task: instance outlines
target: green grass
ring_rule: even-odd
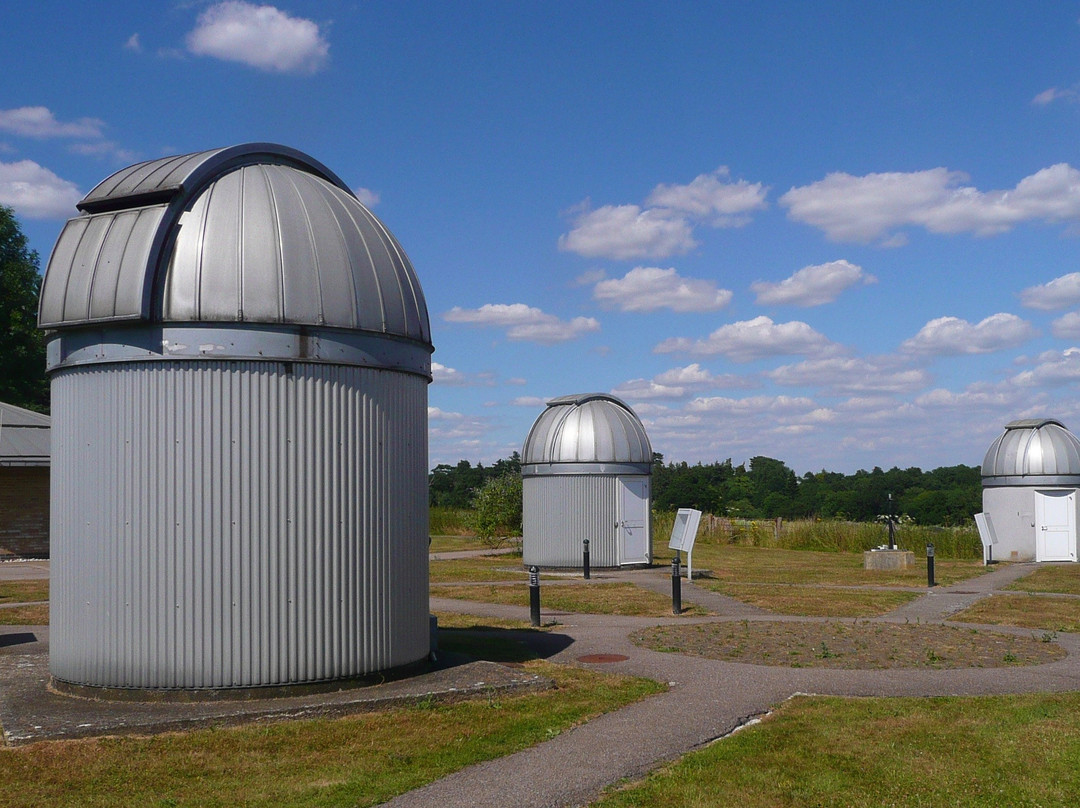
[[[1032,573],[1010,584],[1007,589],[1019,591],[1080,595],[1080,564],[1054,564],[1041,566]]]
[[[541,609],[580,613],[634,616],[671,616],[672,601],[669,597],[642,588],[630,583],[578,583],[541,586]],[[458,586],[433,586],[430,591],[432,596],[506,605],[529,606],[528,586],[494,586],[490,585]],[[706,615],[705,609],[684,603],[683,613],[690,615]]]
[[[963,622],[1014,626],[1052,632],[1080,632],[1080,600],[1073,598],[1046,596],[993,595],[976,602],[973,606],[951,617],[954,621]]]
[[[49,579],[33,579],[28,580],[0,581],[0,604],[8,603],[48,601],[49,597]]]
[[[1003,806],[1075,806],[1080,789],[1080,693],[1055,695],[1038,694],[1002,697],[871,699],[799,697],[786,703],[764,722],[684,757],[640,782],[614,791],[593,805],[599,808],[697,808],[736,804],[741,808],[775,808],[791,806],[821,806],[825,808],[876,808],[880,806],[967,806],[971,808],[999,808]]]
[[[822,586],[812,586],[726,583],[702,580],[698,584],[777,614],[802,616],[865,617],[878,616],[891,611],[918,597],[918,593],[906,591],[842,588]]]
[[[381,802],[474,763],[506,755],[548,739],[598,715],[662,690],[662,686],[648,680],[609,675],[532,660],[524,663],[529,670],[552,678],[557,686],[547,691],[507,697],[499,695],[444,706],[430,701],[411,707],[338,719],[303,720],[141,737],[114,737],[41,743],[0,750],[0,771],[3,775],[0,806],[173,806],[368,806]],[[531,655],[505,640],[454,638],[452,631],[440,637],[449,648],[464,646],[494,659],[528,660]]]
[[[463,559],[430,561],[430,582],[435,583],[506,581],[528,581],[528,572],[522,565],[520,555],[511,554],[492,556],[482,556]]]

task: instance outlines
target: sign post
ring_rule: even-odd
[[[692,552],[701,516],[701,511],[687,508],[682,508],[677,512],[669,544],[669,549],[687,552],[687,579],[692,581]]]

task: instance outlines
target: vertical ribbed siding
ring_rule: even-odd
[[[145,688],[213,688],[292,684],[359,675],[420,660],[428,652],[427,553],[427,391],[423,378],[384,370],[298,363],[196,361],[111,365],[63,370],[53,375],[52,590],[51,670],[56,678],[80,684]]]
[[[582,564],[583,539],[590,539],[590,564],[599,567],[611,567],[620,565],[617,522],[617,478],[613,476],[589,475],[555,475],[523,478],[523,564],[558,567],[576,567]]]

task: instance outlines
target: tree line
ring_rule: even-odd
[[[734,465],[730,459],[707,464],[665,463],[661,453],[653,456],[652,501],[654,510],[671,511],[683,506],[735,518],[760,519],[781,517],[787,519],[823,518],[870,522],[886,514],[905,515],[922,525],[959,525],[970,521],[981,508],[982,492],[980,468],[960,465],[924,471],[917,467],[863,470],[851,474],[823,471],[798,476],[782,460],[756,455],[747,463]],[[432,506],[452,508],[471,508],[476,496],[489,480],[520,473],[520,456],[515,452],[510,458],[499,460],[487,467],[464,460],[455,465],[439,464],[429,475],[429,501]]]

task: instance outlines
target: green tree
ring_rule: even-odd
[[[45,374],[45,354],[43,334],[37,327],[37,305],[41,282],[38,254],[30,249],[11,208],[0,205],[0,400],[29,409],[46,412],[49,404],[48,384]]]
[[[474,519],[474,526],[478,536],[485,543],[497,545],[511,535],[521,535],[523,506],[522,479],[519,474],[506,473],[500,476],[488,478],[476,493],[473,505],[475,510]]]

